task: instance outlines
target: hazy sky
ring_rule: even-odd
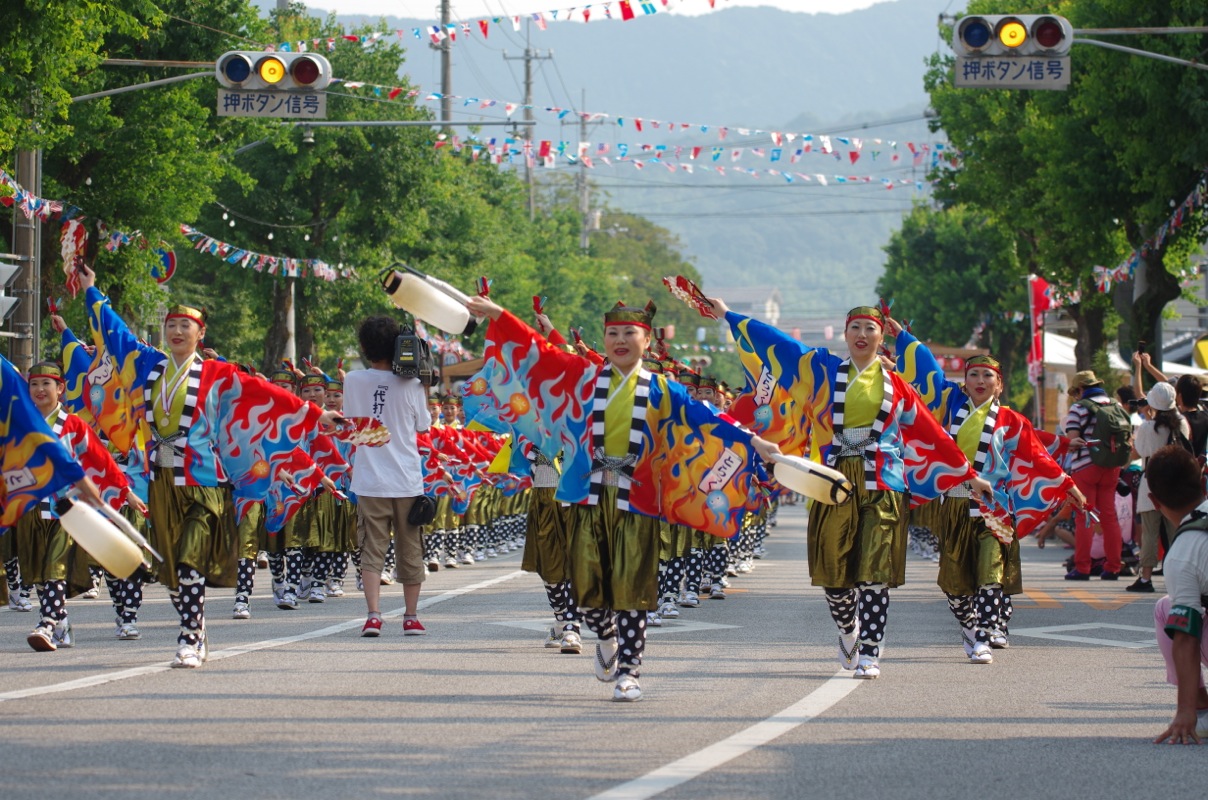
[[[492,0],[453,0],[453,17],[457,19],[504,16],[591,5],[602,6],[606,0]],[[333,10],[343,14],[359,14],[422,19],[439,17],[439,3],[432,0],[312,0],[307,5]],[[865,8],[880,2],[893,2],[893,0],[716,0],[716,9],[740,6],[771,6],[790,11],[811,13],[822,12],[839,13]],[[697,14],[710,12],[708,0],[672,0],[667,8],[661,7],[661,0],[655,0],[660,13],[670,10],[680,14]]]

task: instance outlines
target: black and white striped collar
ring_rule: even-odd
[[[883,388],[883,397],[873,424],[869,442],[864,449],[864,458],[866,489],[877,490],[877,475],[876,456],[884,429],[888,421],[894,403],[894,393],[892,381],[888,371],[882,368]],[[847,388],[849,380],[849,369],[852,365],[850,358],[844,360],[838,365],[835,383],[832,417],[833,440],[828,460],[830,466],[834,466],[845,426],[845,412]]]
[[[632,467],[640,454],[642,440],[645,429],[652,373],[639,366],[629,430],[629,448],[624,460],[626,467],[614,472],[618,488],[617,497],[617,507],[622,510],[629,511],[629,494],[632,483]],[[608,404],[611,382],[614,371],[612,365],[605,365],[597,377],[592,410],[591,448],[593,460],[587,504],[598,505],[604,484],[604,470],[595,468],[605,459],[605,411]],[[622,382],[633,376],[622,376]]]

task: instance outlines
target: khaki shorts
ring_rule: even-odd
[[[395,536],[398,580],[405,585],[422,583],[426,577],[420,527],[408,524],[407,518],[414,501],[413,497],[385,498],[358,496],[357,509],[357,540],[361,555],[361,568],[371,572],[382,573],[392,530]]]

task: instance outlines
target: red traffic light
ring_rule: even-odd
[[[1059,48],[1066,39],[1066,32],[1057,18],[1053,17],[1042,17],[1034,23],[1032,30],[1032,37],[1037,46],[1046,50],[1053,50]]]
[[[306,56],[300,56],[293,61],[290,66],[290,74],[297,86],[310,86],[320,79],[323,74],[323,67],[316,59]]]

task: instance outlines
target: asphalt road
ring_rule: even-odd
[[[708,600],[650,636],[642,678],[645,697],[635,705],[611,702],[611,687],[593,679],[589,651],[574,657],[542,648],[548,610],[539,579],[518,571],[519,554],[432,576],[425,585],[421,614],[429,636],[401,636],[401,586],[384,587],[385,634],[377,640],[358,637],[365,606],[357,593],[287,613],[271,605],[263,572],[250,621],[229,620],[231,590],[211,590],[207,602],[212,659],[198,671],[169,670],[177,624],[163,589],[152,587],[140,621],[141,641],[114,641],[111,607],[104,599],[69,603],[78,645],[55,653],[33,653],[24,642],[35,615],[0,611],[0,785],[5,798],[164,796],[254,798],[419,797],[452,798],[877,798],[1197,798],[1208,796],[1208,749],[1149,745],[1173,715],[1174,688],[1167,686],[1152,631],[1153,596],[1125,593],[1126,581],[1067,584],[1060,563],[1069,551],[1024,544],[1026,595],[1017,598],[1011,646],[986,667],[966,663],[955,622],[934,582],[935,564],[911,556],[907,585],[894,591],[881,679],[859,682],[837,669],[835,630],[819,590],[808,587],[804,561],[805,516],[801,508],[786,508],[754,573],[736,579],[726,600]]]

